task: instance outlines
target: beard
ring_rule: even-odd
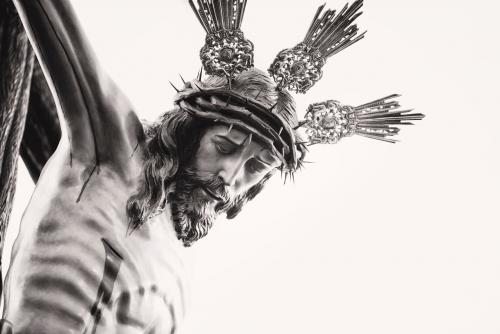
[[[142,178],[138,180],[138,187],[128,198],[126,206],[126,214],[130,233],[141,228],[149,220],[163,211],[166,205],[170,205],[172,221],[178,238],[187,246],[205,236],[213,225],[217,216],[224,212],[229,220],[237,216],[246,202],[253,199],[261,190],[272,173],[268,173],[260,182],[244,192],[237,195],[228,193],[222,179],[215,175],[207,175],[193,168],[193,158],[197,151],[202,136],[208,125],[180,110],[175,112],[167,113],[156,123],[146,129],[146,144],[144,150]],[[182,149],[177,148],[177,143],[182,143]]]
[[[174,189],[168,194],[167,201],[170,206],[175,229],[177,234],[177,238],[183,242],[185,247],[189,247],[196,241],[207,235],[214,223],[218,215],[230,209],[237,200],[237,199],[230,196],[226,190],[222,179],[213,175],[203,175],[194,168],[185,168],[176,175]]]

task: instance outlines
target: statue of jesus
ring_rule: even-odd
[[[395,110],[399,105],[388,97],[357,107],[349,107],[332,100],[311,105],[305,122],[298,122],[294,101],[287,89],[303,93],[322,77],[321,68],[328,57],[361,39],[353,22],[363,1],[358,0],[338,13],[328,10],[320,17],[323,6],[319,8],[306,38],[295,48],[282,50],[269,70],[270,75],[253,67],[253,46],[239,30],[246,0],[200,0],[197,7],[189,1],[207,34],[207,43],[200,54],[207,73],[187,82],[177,92],[174,108],[152,123],[142,123],[128,99],[100,66],[68,0],[13,0],[55,102],[62,132],[59,144],[45,165],[21,222],[5,283],[3,318],[0,322],[0,333],[33,333],[42,334],[77,333],[174,333],[185,314],[186,282],[181,248],[190,246],[208,233],[218,215],[223,214],[230,219],[236,217],[246,203],[260,192],[268,179],[277,173],[292,175],[300,167],[306,152],[305,144],[297,130],[306,124],[311,143],[335,142],[354,133],[385,141],[399,130],[391,126],[424,116]]]
[[[179,250],[206,235],[218,214],[225,213],[229,219],[235,217],[247,201],[254,198],[283,163],[262,131],[250,129],[247,123],[220,115],[219,119],[200,117],[179,107],[167,112],[152,124],[142,124],[127,98],[101,68],[68,1],[40,0],[14,0],[15,4],[57,104],[62,130],[61,142],[43,170],[21,223],[5,285],[4,324],[11,323],[15,333],[171,333],[185,312],[185,282]],[[287,91],[278,91],[268,74],[252,68],[234,77],[231,86],[232,94],[250,98],[266,107],[276,105],[286,115],[295,116],[294,103]],[[208,76],[204,79],[185,83],[184,93],[225,86],[226,80],[216,76]],[[295,117],[284,117],[287,127],[298,125]],[[193,107],[202,109],[205,99],[193,99]],[[225,101],[222,105],[228,110],[239,107]],[[217,96],[213,96],[212,105],[218,104]]]

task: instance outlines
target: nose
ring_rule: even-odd
[[[230,187],[234,187],[238,184],[238,180],[242,177],[242,173],[245,162],[244,155],[240,155],[233,158],[226,158],[218,160],[220,165],[219,173],[219,177],[223,180],[225,185]]]

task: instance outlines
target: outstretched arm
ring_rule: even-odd
[[[13,0],[43,69],[46,78],[66,124],[63,130],[63,136],[68,135],[73,159],[78,159],[84,162],[94,162],[98,164],[108,158],[111,150],[103,151],[104,142],[107,148],[114,143],[123,139],[123,131],[120,131],[120,114],[132,110],[125,99],[114,84],[102,70],[84,34],[73,10],[68,0]]]

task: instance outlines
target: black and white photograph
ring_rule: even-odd
[[[323,0],[319,1],[255,0],[0,0],[0,334],[253,334],[257,333],[420,334],[500,334],[500,179],[498,90],[500,86],[499,4],[494,1]]]

